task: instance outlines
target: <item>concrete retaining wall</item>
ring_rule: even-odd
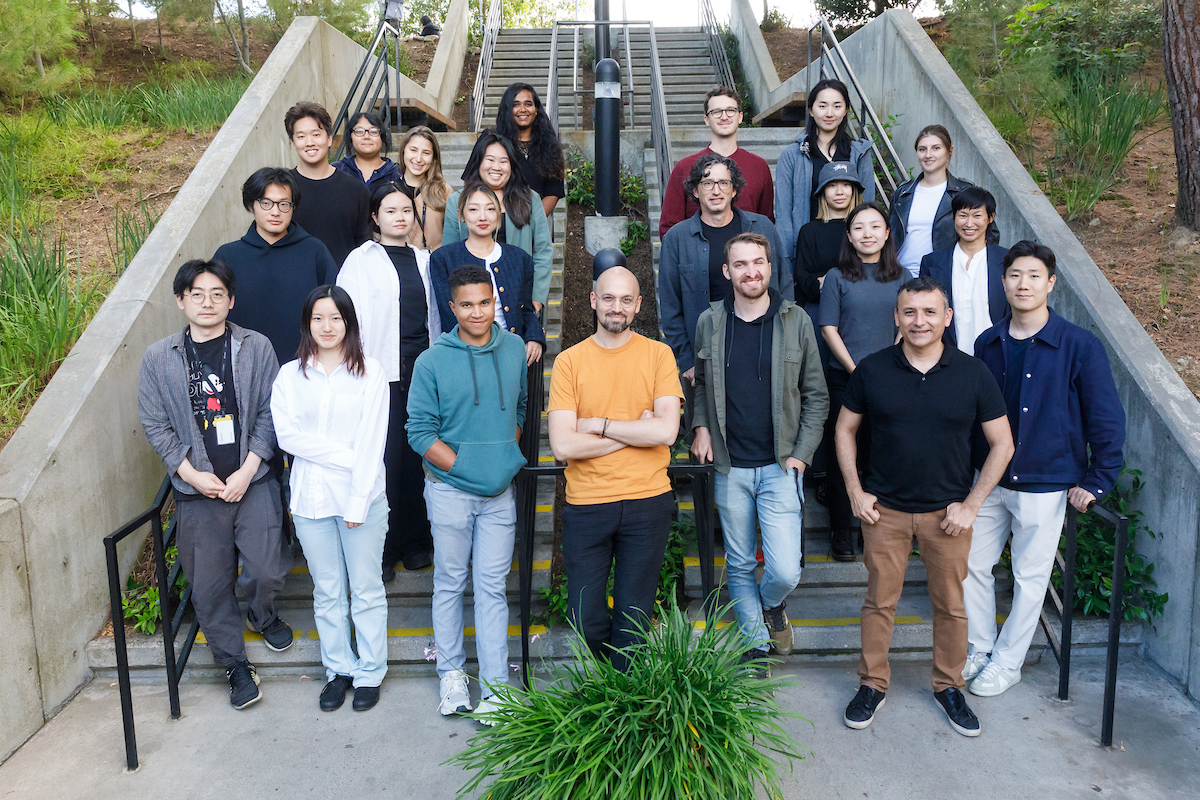
[[[142,355],[148,346],[183,324],[170,289],[176,267],[192,257],[209,257],[220,244],[240,237],[252,220],[240,203],[240,185],[255,169],[267,165],[293,166],[297,160],[281,125],[285,111],[299,100],[314,100],[337,111],[364,55],[364,49],[316,17],[300,17],[287,31],[93,320],[15,435],[0,453],[0,677],[0,755],[7,755],[65,703],[89,676],[84,647],[108,617],[108,599],[102,538],[148,506],[163,477],[163,467],[141,431],[136,404],[136,386]],[[437,98],[402,75],[402,91],[437,106]],[[130,539],[122,554],[128,566],[140,542]]]
[[[1032,238],[1052,247],[1059,259],[1059,277],[1051,302],[1066,318],[1094,332],[1106,346],[1128,420],[1125,454],[1127,466],[1145,471],[1146,486],[1136,501],[1151,529],[1162,534],[1157,540],[1141,535],[1134,544],[1153,564],[1159,590],[1171,594],[1163,617],[1147,627],[1144,651],[1195,697],[1200,697],[1200,587],[1197,583],[1197,543],[1200,532],[1200,405],[1012,152],[913,16],[905,11],[890,11],[849,37],[841,46],[881,119],[898,114],[891,136],[907,166],[916,168],[912,142],[922,126],[936,122],[946,125],[955,143],[951,171],[990,190],[998,198],[998,222],[1005,244]],[[805,69],[793,79],[807,81]],[[735,9],[746,0],[734,0]]]
[[[448,117],[453,117],[455,101],[465,62],[470,24],[470,0],[452,0],[443,23],[438,47],[426,81],[426,89],[437,99],[436,106],[440,112]]]
[[[794,92],[806,92],[807,86],[802,72],[781,81],[768,50],[749,0],[731,0],[731,30],[739,42],[739,53],[743,71],[750,88],[756,113],[763,111]],[[818,54],[814,52],[814,61]]]

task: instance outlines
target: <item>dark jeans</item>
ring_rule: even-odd
[[[387,496],[389,507],[389,524],[383,552],[383,563],[388,566],[393,566],[407,555],[420,551],[433,552],[433,543],[424,495],[424,480],[421,456],[410,447],[405,427],[408,417],[407,411],[408,385],[396,380],[390,383],[390,414],[384,457]]]
[[[246,658],[242,619],[235,593],[235,583],[241,587],[249,603],[248,619],[253,628],[260,630],[276,619],[275,598],[293,564],[292,554],[281,533],[282,511],[278,484],[272,477],[248,488],[242,500],[236,503],[202,497],[177,502],[179,559],[184,573],[192,587],[192,600],[198,620],[216,663],[227,667]],[[242,560],[242,571],[238,574],[238,557]]]
[[[648,628],[675,506],[673,493],[668,492],[655,497],[587,505],[566,504],[563,511],[563,555],[567,576],[569,617],[581,633],[592,652],[601,657],[609,657],[620,671],[628,668],[628,659],[616,650],[640,641],[637,624]],[[612,614],[607,602],[607,581],[615,567]]]
[[[832,529],[856,527],[856,519],[852,512],[841,467],[836,458],[835,429],[850,375],[842,369],[827,369],[827,382],[830,410],[823,437],[829,458],[827,495]],[[860,476],[865,474],[870,441],[868,425],[865,417],[857,435],[858,448],[857,463]]]

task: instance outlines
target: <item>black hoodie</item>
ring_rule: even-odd
[[[736,316],[733,296],[725,298],[724,307],[729,319],[727,324],[725,378],[727,421],[727,446],[732,467],[752,468],[770,465],[776,461],[772,407],[772,367],[773,321],[784,299],[778,292],[770,290],[771,303],[766,313],[756,320],[747,323]]]
[[[280,364],[295,360],[300,340],[301,315],[305,301],[312,290],[318,286],[335,283],[338,267],[324,244],[293,222],[282,238],[273,244],[267,244],[252,222],[247,233],[239,240],[222,245],[212,258],[224,262],[233,270],[236,280],[235,304],[229,313],[229,321],[264,334],[271,341]]]

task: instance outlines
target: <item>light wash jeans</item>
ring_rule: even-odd
[[[715,474],[715,498],[724,534],[727,583],[734,603],[740,631],[748,644],[764,647],[771,639],[763,620],[762,609],[778,607],[799,582],[801,572],[802,540],[802,477],[793,470],[784,471],[777,463],[762,467],[748,468],[731,467],[729,475]],[[757,552],[756,522],[760,530],[765,563],[761,586],[756,582]]]
[[[303,548],[314,587],[314,612],[323,662],[329,681],[339,674],[352,677],[355,687],[375,687],[380,685],[387,670],[387,627],[388,607],[380,566],[387,529],[389,508],[385,492],[381,492],[370,505],[365,522],[357,528],[349,529],[340,515],[313,520],[293,515],[297,537]],[[354,632],[354,646],[351,640],[351,624]]]
[[[434,542],[434,561],[433,624],[439,676],[465,671],[463,596],[470,573],[473,581],[475,634],[482,697],[493,694],[492,687],[506,683],[508,678],[508,637],[509,615],[506,592],[506,579],[511,569],[515,538],[515,495],[511,486],[496,497],[485,497],[466,492],[447,484],[426,479],[425,495]]]

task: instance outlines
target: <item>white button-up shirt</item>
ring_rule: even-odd
[[[328,376],[320,362],[311,361],[304,375],[297,359],[282,366],[272,389],[271,410],[280,449],[292,455],[290,481],[292,514],[312,520],[340,515],[348,523],[364,523],[370,503],[386,488],[383,455],[387,434],[390,400],[388,380],[380,361],[366,356],[364,376],[353,376],[342,363]]]
[[[953,252],[952,284],[951,290],[954,301],[954,322],[958,348],[967,354],[974,355],[974,344],[978,336],[992,326],[988,301],[988,271],[986,247],[969,258],[957,243]]]

